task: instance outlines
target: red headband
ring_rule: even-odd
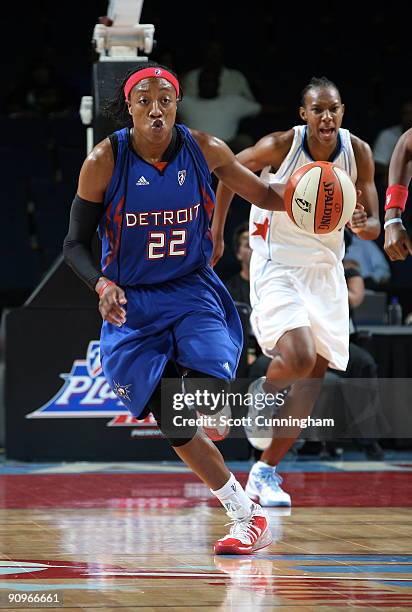
[[[179,97],[179,83],[176,77],[174,76],[168,71],[159,67],[152,67],[150,68],[146,68],[132,74],[126,82],[124,88],[125,99],[127,100],[131,90],[137,83],[144,79],[149,78],[163,78],[172,84],[176,91],[177,97]]]

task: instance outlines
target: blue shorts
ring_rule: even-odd
[[[224,285],[210,267],[204,267],[186,276],[153,286],[147,285],[126,289],[126,323],[120,328],[103,321],[100,344],[103,372],[113,391],[137,418],[141,414],[161,379],[166,364],[171,361],[184,368],[195,370],[219,379],[232,380],[235,376],[243,344],[242,327],[236,308],[230,295]]]

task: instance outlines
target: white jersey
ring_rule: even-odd
[[[250,215],[250,247],[265,259],[287,265],[307,267],[319,263],[335,265],[342,260],[344,253],[344,234],[343,229],[326,234],[310,234],[297,227],[285,212],[267,211],[252,205]],[[294,138],[288,154],[275,174],[270,173],[270,167],[264,168],[261,174],[261,178],[269,182],[286,183],[295,170],[313,161],[305,145],[306,125],[294,126]],[[355,157],[351,142],[349,130],[340,128],[338,142],[339,148],[332,162],[347,172],[355,184],[357,179],[357,170]]]

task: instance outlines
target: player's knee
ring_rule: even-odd
[[[179,447],[191,441],[196,434],[198,430],[196,423],[196,412],[185,409],[182,411],[175,411],[172,406],[162,407],[152,407],[152,413],[160,430],[172,447]]]
[[[302,378],[307,376],[311,373],[314,368],[316,364],[316,352],[310,347],[301,347],[300,349],[292,352],[288,357],[288,364],[292,372],[292,376],[298,378]]]
[[[180,447],[181,447],[189,443],[193,439],[196,434],[193,434],[192,437],[188,438],[167,438],[167,439],[169,443],[173,448]]]
[[[148,408],[152,413],[161,432],[173,447],[179,447],[191,441],[198,431],[197,421],[200,414],[216,414],[225,406],[225,398],[230,388],[230,383],[222,379],[214,378],[201,372],[190,370],[183,376],[183,388],[181,378],[165,379],[158,385],[149,402]]]
[[[227,395],[231,390],[230,381],[214,377],[194,370],[190,370],[184,380],[185,393],[189,396],[197,399],[196,408],[201,414],[216,414],[225,408]]]

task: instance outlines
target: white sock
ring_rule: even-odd
[[[263,461],[257,461],[253,466],[252,470],[253,469],[266,468],[271,468],[272,470],[276,470],[276,466],[272,466],[268,464]]]
[[[242,486],[231,473],[230,478],[223,487],[217,490],[210,490],[220,501],[227,511],[227,514],[234,519],[242,520],[250,516],[255,506],[254,502],[247,496]]]

